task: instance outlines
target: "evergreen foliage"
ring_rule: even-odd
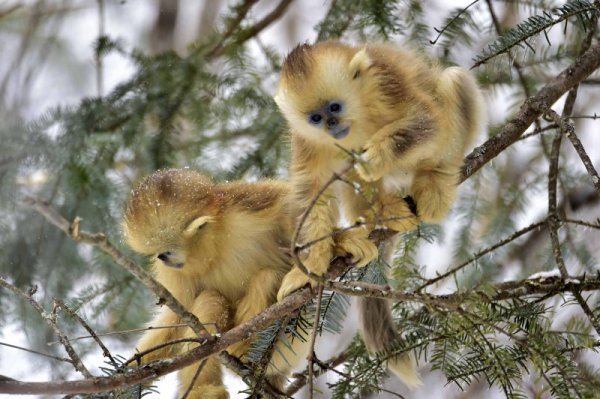
[[[97,249],[74,242],[22,202],[27,195],[42,198],[69,221],[79,216],[86,231],[103,232],[125,253],[146,267],[148,261],[132,254],[121,241],[120,224],[123,206],[132,184],[158,168],[195,167],[219,179],[286,178],[289,147],[284,121],[271,100],[284,49],[273,48],[258,41],[251,1],[241,0],[225,9],[212,32],[197,38],[185,52],[168,51],[154,54],[143,48],[131,48],[109,33],[97,39],[94,50],[97,57],[118,55],[135,65],[135,74],[105,95],[85,98],[75,106],[56,105],[30,120],[7,102],[0,103],[0,254],[0,275],[23,290],[39,286],[35,299],[50,313],[52,297],[62,298],[98,332],[126,330],[142,326],[156,300],[134,277]],[[589,398],[597,396],[600,378],[597,366],[598,334],[593,325],[600,315],[597,289],[574,293],[566,285],[581,278],[599,281],[599,193],[565,138],[562,152],[552,153],[552,139],[561,132],[555,121],[539,118],[527,138],[518,141],[461,185],[460,196],[448,221],[438,226],[426,225],[402,235],[393,266],[373,263],[366,269],[348,271],[339,281],[390,285],[393,291],[413,295],[411,300],[395,302],[394,315],[401,338],[387,351],[370,355],[357,335],[345,352],[345,362],[329,371],[338,378],[328,386],[334,398],[357,398],[372,394],[398,396],[405,391],[383,385],[388,379],[385,360],[402,353],[414,352],[428,382],[442,375],[451,385],[470,394],[491,389],[508,398],[544,397]],[[332,0],[319,21],[313,21],[314,38],[329,40],[408,42],[448,64],[465,64],[465,53],[474,60],[474,71],[488,96],[504,101],[491,109],[492,123],[479,145],[509,121],[525,100],[554,78],[585,49],[586,39],[598,44],[599,1],[535,2],[520,0],[507,2],[475,1],[468,7],[436,13],[438,1]],[[321,301],[321,319],[314,322],[316,299],[299,312],[258,333],[246,360],[252,372],[244,376],[252,395],[261,383],[277,337],[309,340],[312,333],[342,333],[342,322],[353,309],[344,293],[325,291]],[[0,324],[26,331],[31,349],[63,357],[62,347],[46,345],[57,338],[30,306],[7,290],[0,288]],[[598,113],[597,73],[580,85],[575,108],[561,116],[575,127],[591,154],[593,140],[579,132],[591,126],[597,130],[597,118],[574,118]],[[547,214],[549,164],[559,155],[558,186],[558,215]],[[141,397],[153,390],[139,385],[92,397]],[[556,269],[558,254],[565,261],[571,277],[543,276],[522,282],[534,273]],[[79,323],[61,315],[59,324],[70,338],[84,334]],[[49,369],[53,379],[72,377],[73,366],[60,362]],[[123,373],[123,357],[115,356],[118,362],[95,366],[105,375]],[[0,12],[0,36],[14,28],[14,14]],[[560,223],[558,248],[548,239],[554,215]],[[77,341],[74,345],[81,355],[99,351],[93,343]],[[493,20],[502,14],[505,32],[498,32]],[[549,292],[535,291],[552,283],[565,289]],[[137,337],[121,336],[117,338],[129,348]],[[574,294],[582,295],[591,310],[588,315]],[[328,368],[317,352],[316,370]],[[527,225],[540,222],[540,226],[518,235]],[[496,62],[501,54],[509,55],[509,63]],[[561,114],[562,102],[553,108]]]

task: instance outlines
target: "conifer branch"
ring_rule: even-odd
[[[545,11],[542,15],[537,15],[530,17],[522,23],[511,29],[504,35],[489,45],[485,51],[479,56],[475,58],[473,68],[477,67],[495,57],[499,55],[507,52],[515,46],[524,44],[533,50],[533,48],[526,42],[533,37],[562,22],[572,17],[577,16],[590,14],[595,15],[600,12],[600,7],[596,1],[595,3],[584,0],[571,0],[561,7],[557,8],[552,12],[556,15],[553,15]]]
[[[53,302],[55,303],[57,307],[63,309],[70,317],[74,319],[89,333],[92,338],[98,345],[101,348],[103,356],[108,358],[113,366],[118,364],[112,356],[109,350],[88,323],[72,309],[62,301],[57,298],[53,298]],[[66,340],[69,342],[72,340],[68,339]]]
[[[558,276],[545,276],[499,283],[480,289],[473,289],[466,292],[459,292],[448,294],[432,294],[415,291],[409,292],[393,290],[387,285],[380,285],[361,282],[327,282],[325,287],[339,293],[351,296],[368,297],[389,299],[399,302],[412,302],[443,307],[447,309],[469,301],[477,302],[482,300],[489,303],[512,299],[525,298],[537,295],[548,295],[552,296],[567,293],[590,291],[600,291],[600,275],[590,279],[586,275],[582,275],[569,278],[565,280]]]
[[[0,393],[17,394],[69,394],[102,392],[151,380],[193,364],[213,354],[218,353],[234,343],[247,339],[280,318],[298,309],[312,298],[315,293],[309,288],[302,288],[281,301],[276,303],[258,315],[244,323],[233,328],[223,334],[220,338],[210,341],[206,341],[201,345],[171,359],[155,361],[140,367],[107,377],[99,377],[74,381],[27,382],[14,380],[6,381],[0,381]]]

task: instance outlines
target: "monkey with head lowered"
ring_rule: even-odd
[[[263,181],[255,183],[237,182],[218,184],[201,174],[188,169],[172,169],[157,172],[147,177],[133,190],[125,211],[123,227],[126,241],[133,251],[153,258],[153,268],[157,281],[162,284],[213,333],[225,331],[250,319],[274,303],[281,282],[291,265],[288,251],[293,229],[289,184],[281,181]],[[188,398],[227,398],[228,394],[222,383],[221,368],[218,359],[210,357],[198,377],[194,380],[198,365],[192,365],[180,371],[180,393],[184,393],[193,381],[194,386]],[[306,354],[307,344],[299,339],[293,339],[291,347],[285,344],[278,345],[267,373],[270,383],[281,390],[287,373]],[[178,338],[194,338],[196,334],[188,327],[149,330],[136,345],[139,353]],[[142,358],[143,363],[176,355],[186,348],[171,345],[151,352]],[[163,308],[151,323],[151,327],[180,324],[179,317],[168,308]],[[336,254],[347,254],[353,242],[351,236],[342,234],[336,237]],[[245,355],[250,343],[243,341],[228,348],[229,352],[238,357]]]
[[[248,320],[273,304],[282,279],[290,268],[289,256],[281,248],[289,248],[293,220],[290,214],[288,185],[282,182],[270,181],[255,183],[238,182],[217,184],[199,173],[184,168],[156,172],[143,180],[132,192],[124,217],[124,235],[129,246],[138,253],[152,257],[156,279],[162,284],[213,333],[225,331]],[[197,378],[193,378],[199,365],[192,365],[180,371],[180,394],[184,393],[192,382],[194,386],[188,398],[227,398],[228,394],[222,383],[221,366],[216,357],[210,357]],[[192,338],[196,335],[187,327],[149,330],[136,346],[140,352],[178,338]],[[178,316],[166,307],[151,322],[151,326],[167,326],[181,323]],[[171,345],[147,354],[142,359],[143,363],[175,355],[184,349]],[[228,347],[229,352],[238,357],[243,355],[249,346],[247,341]],[[278,364],[276,373],[284,374],[289,367],[286,363]],[[274,375],[274,381],[283,379]]]
[[[344,178],[369,187],[369,196],[346,182],[337,181],[328,188],[310,210],[299,236],[299,244],[315,242],[300,255],[305,267],[314,274],[321,275],[326,272],[333,253],[333,242],[332,235],[340,218],[338,208],[342,209],[344,217],[351,222],[365,218],[367,228],[356,229],[354,255],[363,255],[360,260],[362,265],[377,256],[377,250],[368,239],[368,232],[379,225],[401,233],[414,229],[419,221],[438,222],[447,214],[456,196],[458,177],[464,154],[483,125],[484,117],[483,98],[472,75],[460,67],[443,68],[419,54],[408,49],[379,44],[352,46],[333,41],[299,45],[284,59],[275,100],[290,127],[292,144],[291,176],[294,198],[300,214],[310,207],[313,199],[333,174],[347,169],[351,153],[358,154],[355,166]],[[363,334],[367,347],[373,351],[383,350],[395,334],[388,304],[383,300],[363,299],[360,304]],[[388,366],[410,385],[419,384],[419,378],[410,359],[403,357],[389,362]],[[278,294],[279,298],[306,284],[308,279],[297,272],[286,277]],[[389,259],[394,240],[386,242],[385,258]],[[404,200],[409,195],[415,203]],[[339,198],[339,207],[333,204]]]

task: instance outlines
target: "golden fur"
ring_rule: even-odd
[[[275,100],[290,125],[292,144],[291,176],[295,202],[300,214],[308,208],[312,200],[332,174],[343,170],[348,163],[350,151],[359,154],[359,162],[347,178],[361,183],[362,191],[370,193],[370,198],[346,183],[337,182],[328,189],[310,212],[300,236],[300,244],[331,235],[340,218],[338,207],[342,209],[346,218],[353,222],[360,217],[367,219],[369,228],[384,226],[399,232],[414,229],[419,221],[438,222],[446,215],[455,198],[458,175],[464,154],[483,125],[483,100],[473,77],[465,70],[457,67],[443,68],[415,52],[382,44],[372,44],[356,47],[330,41],[313,45],[305,44],[296,47],[285,59]],[[333,239],[324,239],[312,245],[300,258],[311,272],[321,275],[327,270],[333,251]],[[367,229],[357,233],[354,242],[358,246],[349,251],[364,265],[377,256],[377,251],[367,238]],[[307,282],[306,278],[297,273],[286,276],[278,295],[279,299]],[[416,205],[416,214],[405,199],[405,195],[412,197]]]
[[[153,258],[153,269],[157,279],[187,308],[191,310],[208,328],[210,332],[225,331],[248,320],[275,302],[276,294],[283,277],[290,269],[289,257],[281,248],[289,248],[293,220],[289,208],[289,187],[286,183],[274,181],[251,183],[238,182],[217,184],[199,173],[184,168],[154,172],[133,190],[125,212],[123,228],[126,241],[134,251]],[[227,398],[228,394],[221,381],[221,369],[218,359],[211,357],[204,366],[188,398]],[[140,352],[181,337],[193,337],[194,333],[187,327],[147,331],[136,347]],[[180,323],[179,319],[171,310],[163,308],[150,324],[154,326],[166,326]],[[144,363],[176,354],[185,348],[170,345],[143,357]],[[184,393],[193,380],[198,364],[185,368],[180,373],[180,394]],[[291,366],[279,357],[279,362],[270,371],[274,381],[282,381],[281,374],[285,374]],[[242,356],[247,350],[249,342],[241,342],[227,349],[237,356]],[[288,362],[293,364],[301,351],[295,348],[296,354],[282,347]]]

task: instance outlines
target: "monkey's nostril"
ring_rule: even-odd
[[[336,126],[338,124],[338,120],[335,118],[328,118],[327,121],[327,126],[331,128],[332,127]]]

